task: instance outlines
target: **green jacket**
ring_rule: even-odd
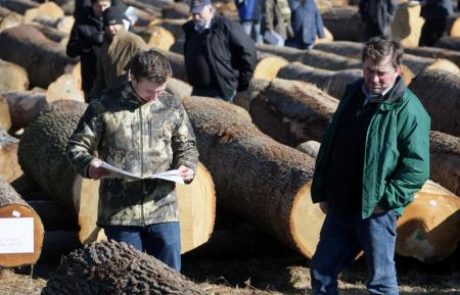
[[[398,78],[399,90],[393,87],[388,96],[379,106],[371,121],[367,131],[363,175],[362,204],[362,218],[369,218],[377,205],[384,210],[396,210],[400,215],[404,208],[412,201],[414,193],[418,191],[427,179],[429,175],[429,144],[430,118],[417,97]],[[323,191],[325,172],[329,156],[333,152],[331,148],[338,121],[345,107],[351,99],[355,98],[356,91],[360,91],[363,81],[361,80],[348,86],[340,101],[337,109],[326,132],[318,154],[312,186],[312,201],[317,202],[326,201]]]
[[[102,96],[90,103],[69,141],[68,150],[71,162],[78,173],[87,178],[88,165],[95,155],[107,163],[142,177],[176,168],[183,165],[195,170],[198,160],[194,134],[186,113],[180,101],[170,94],[162,94],[157,101],[141,102],[128,82],[121,87],[115,88],[102,94]],[[100,185],[100,193],[97,224],[100,226],[111,225],[141,226],[165,222],[178,221],[178,210],[174,183],[160,180],[134,180],[126,178],[102,178]]]

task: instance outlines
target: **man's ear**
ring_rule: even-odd
[[[128,81],[132,81],[133,79],[130,68],[128,71],[127,77]]]

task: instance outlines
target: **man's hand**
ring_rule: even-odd
[[[185,165],[180,165],[178,168],[180,174],[186,184],[190,183],[193,179],[195,174],[193,170],[188,167],[184,166]]]
[[[328,209],[328,205],[327,202],[321,202],[320,201],[319,206],[321,210],[324,214],[327,214]]]
[[[104,176],[109,174],[109,172],[102,168],[101,169],[102,162],[101,160],[97,158],[93,158],[90,163],[89,165],[88,172],[88,176],[92,179],[97,180]]]

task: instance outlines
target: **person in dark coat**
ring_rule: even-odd
[[[183,25],[183,29],[185,33],[184,53],[185,65],[189,83],[193,86],[192,95],[213,97],[232,102],[237,92],[246,90],[252,77],[256,61],[256,49],[253,41],[244,31],[240,24],[233,22],[226,18],[217,14],[210,0],[192,0],[191,5],[192,20]]]
[[[453,12],[453,6],[451,0],[425,0],[420,3],[422,4],[421,15],[425,20],[425,22],[422,28],[421,36],[419,42],[419,46],[433,46],[435,42],[445,34],[447,29],[447,22],[448,18]]]
[[[289,0],[289,4],[291,11],[291,23],[294,33],[294,37],[287,40],[286,46],[302,49],[310,49],[313,45],[317,37],[321,38],[325,38],[323,21],[320,13],[314,0]]]
[[[105,36],[102,14],[105,10],[112,6],[119,7],[125,11],[126,6],[119,0],[91,0],[90,6],[85,6],[87,5],[85,1],[77,1],[76,6],[76,13],[78,16],[72,29],[68,43],[66,48],[66,52],[69,57],[75,57],[80,56],[81,66],[82,88],[85,95],[85,99],[88,102],[93,83],[96,77],[96,69],[97,61],[93,46],[99,47],[103,44]]]
[[[242,25],[246,33],[258,44],[262,44],[263,42],[261,31],[262,9],[264,4],[262,0],[235,0],[235,3],[238,9],[239,16],[241,25]]]
[[[396,12],[397,5],[395,0],[360,0],[359,5],[359,11],[361,18],[365,25],[365,29],[366,39],[377,36],[382,36],[391,37],[391,24],[395,16]]]

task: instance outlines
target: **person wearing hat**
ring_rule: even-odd
[[[191,7],[192,20],[183,25],[183,29],[185,33],[184,54],[185,66],[189,82],[193,87],[192,95],[212,97],[232,102],[237,92],[246,90],[252,77],[256,61],[256,51],[254,42],[245,32],[240,24],[231,21],[225,17],[218,15],[209,0],[192,0]]]
[[[119,0],[93,0],[89,1],[85,0],[85,3],[77,3],[82,1],[77,1],[75,10],[76,16],[76,20],[71,32],[69,40],[66,48],[66,52],[69,57],[80,57],[81,65],[82,91],[84,92],[86,101],[89,102],[89,96],[93,86],[93,82],[96,76],[96,67],[97,61],[94,48],[101,46],[104,40],[104,30],[102,14],[105,10],[112,6],[119,7],[124,11],[127,7]]]
[[[116,7],[111,7],[103,12],[103,22],[106,36],[101,46],[97,51],[97,75],[91,92],[91,96],[95,96],[103,90],[107,88],[111,88],[117,86],[123,81],[127,80],[127,73],[126,68],[129,62],[139,51],[147,49],[147,45],[142,38],[133,33],[126,31],[124,24],[126,17],[121,9]]]

